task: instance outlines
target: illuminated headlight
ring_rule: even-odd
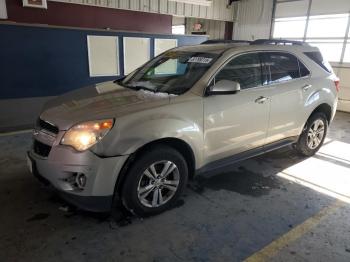
[[[82,123],[75,125],[68,130],[65,134],[61,141],[61,144],[66,145],[72,146],[74,148],[79,151],[83,151],[89,148],[100,141],[109,131],[113,127],[114,119],[104,119],[106,120],[91,121]]]

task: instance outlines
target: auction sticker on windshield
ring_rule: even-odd
[[[214,58],[198,57],[191,57],[188,61],[188,63],[196,63],[209,64],[213,59]]]

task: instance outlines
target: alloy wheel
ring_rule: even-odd
[[[175,194],[178,188],[179,184],[180,176],[178,168],[173,162],[167,160],[163,160],[154,163],[149,166],[143,173],[139,181],[137,190],[138,198],[142,205],[153,208],[161,206],[168,202]]]
[[[312,150],[318,147],[322,141],[324,136],[325,129],[325,125],[323,121],[320,119],[318,119],[314,121],[308,131],[307,140],[307,146]]]

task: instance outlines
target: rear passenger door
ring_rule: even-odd
[[[269,126],[267,134],[266,144],[268,144],[280,140],[293,137],[298,136],[304,123],[301,123],[301,116],[304,115],[304,98],[308,85],[308,77],[310,73],[308,70],[297,57],[289,53],[283,52],[265,52],[262,56],[263,65],[268,73],[269,77],[268,83],[270,99],[270,111]]]

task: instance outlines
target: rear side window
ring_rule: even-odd
[[[320,66],[329,73],[332,73],[332,68],[330,64],[326,61],[323,58],[322,54],[320,52],[316,52],[316,51],[314,52],[304,52],[304,54]]]
[[[240,83],[241,89],[245,89],[254,87],[261,86],[263,81],[262,76],[262,68],[259,54],[254,53],[247,54],[241,55],[233,59],[223,67],[219,73],[215,77],[215,82],[222,80],[227,80],[234,81]]]
[[[273,52],[269,53],[265,53],[263,57],[264,57],[264,64],[267,68],[267,72],[269,72],[270,76],[269,84],[283,82],[294,79],[300,78],[299,63],[298,59],[294,56],[290,54],[278,52]]]
[[[310,73],[310,72],[303,63],[299,60],[298,60],[300,72],[300,77],[305,77],[311,74]]]

